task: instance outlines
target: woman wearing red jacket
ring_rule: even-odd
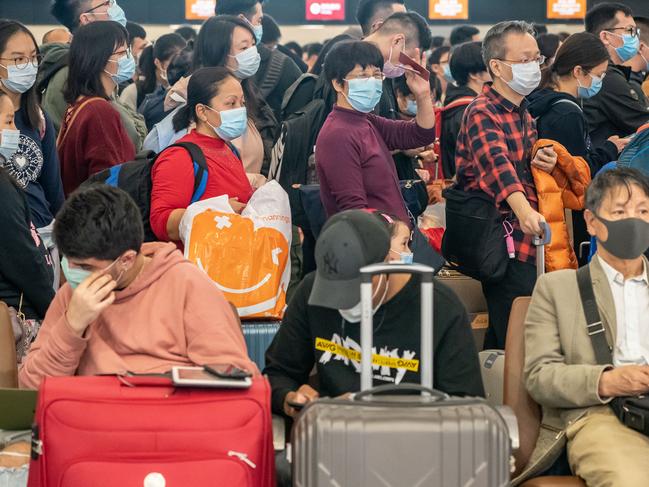
[[[243,135],[247,128],[247,117],[242,86],[239,80],[225,67],[201,68],[193,74],[189,82],[187,105],[178,112],[174,121],[180,120],[188,126],[193,121],[197,127],[177,142],[189,142],[199,146],[205,157],[208,169],[208,177],[205,191],[200,200],[207,199],[227,194],[234,211],[241,212],[254,192],[241,161],[231,148],[230,141]],[[152,170],[151,227],[160,240],[179,242],[179,224],[192,199],[194,187],[194,164],[186,149],[172,147],[164,152],[157,160]]]
[[[111,104],[111,100],[119,84],[133,76],[135,68],[135,62],[128,48],[128,34],[125,28],[116,22],[96,22],[79,28],[75,35],[71,45],[68,83],[64,95],[69,106],[63,120],[57,143],[64,189],[67,196],[92,175],[102,170],[135,159],[135,148],[124,127],[119,113]]]

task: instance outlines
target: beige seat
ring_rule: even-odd
[[[519,475],[527,464],[534,450],[539,433],[541,421],[541,408],[530,396],[525,386],[523,373],[525,357],[524,328],[525,318],[532,298],[517,298],[513,304],[510,316],[506,341],[504,391],[504,404],[511,407],[516,415],[519,427],[520,447],[514,455],[516,460],[516,468],[513,478]],[[585,483],[577,477],[571,476],[546,476],[529,480],[520,487],[586,487]]]
[[[15,339],[8,307],[4,302],[0,301],[0,388],[18,388],[17,365]]]

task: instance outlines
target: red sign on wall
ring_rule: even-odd
[[[345,0],[306,0],[306,20],[311,21],[328,21],[345,20]]]

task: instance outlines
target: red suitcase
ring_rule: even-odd
[[[135,487],[150,486],[183,487],[232,486],[275,487],[275,474],[270,405],[270,388],[265,378],[256,378],[249,390],[201,389],[174,388],[167,378],[102,376],[98,377],[69,377],[45,379],[40,389],[33,434],[29,487]]]

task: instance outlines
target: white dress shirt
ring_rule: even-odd
[[[645,263],[642,275],[625,280],[623,275],[612,267],[602,259],[598,257],[601,265],[608,279],[614,300],[617,324],[617,334],[614,352],[614,366],[633,364],[649,364],[649,286],[648,271]]]

